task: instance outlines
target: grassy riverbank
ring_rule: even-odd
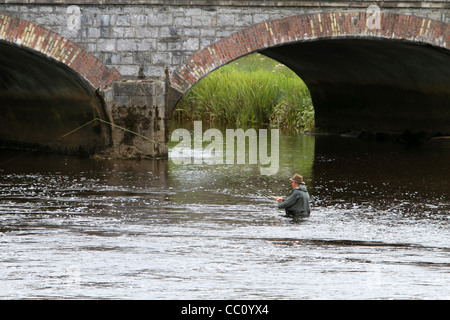
[[[182,99],[177,105],[174,114],[175,118],[191,120],[204,120],[222,123],[233,123],[237,125],[254,124],[270,124],[307,130],[312,130],[314,126],[314,111],[309,91],[303,81],[293,72],[285,66],[260,54],[252,54],[229,64],[213,72],[193,87]]]

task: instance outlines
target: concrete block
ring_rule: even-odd
[[[113,99],[113,102],[115,106],[129,106],[130,101],[129,96],[115,95]]]
[[[138,44],[139,40],[135,39],[121,39],[117,40],[117,51],[136,51],[137,49]]]
[[[136,88],[136,95],[141,96],[153,96],[154,87],[153,82],[145,81],[137,81],[135,82]]]
[[[143,26],[146,26],[148,22],[148,16],[144,14],[132,14],[130,18],[132,27],[133,26],[139,27]]]
[[[130,17],[131,16],[123,14],[125,15],[117,15],[115,26],[131,26],[131,22]]]
[[[169,26],[173,25],[173,16],[172,14],[164,13],[150,13],[148,16],[148,24],[151,26]]]
[[[100,38],[101,34],[101,32],[100,28],[92,27],[90,28],[89,28],[88,32],[88,36],[91,38]]]
[[[114,98],[114,93],[113,88],[110,88],[106,90],[103,90],[102,95],[104,100],[108,103],[108,102],[112,102]]]
[[[167,51],[168,49],[168,44],[160,41],[157,42],[156,50],[161,51]]]
[[[189,55],[182,51],[183,52],[174,52],[173,54],[172,61],[174,65],[182,65],[187,59]]]
[[[216,39],[212,38],[201,38],[200,43],[201,48],[204,48],[209,46],[214,43],[215,43]]]
[[[172,52],[175,51],[182,50],[182,45],[181,41],[175,40],[177,41],[173,41],[167,42],[167,50]]]
[[[150,52],[143,51],[141,52],[133,52],[133,61],[138,64],[150,64],[152,61],[152,57]]]
[[[185,50],[190,51],[198,51],[199,49],[199,39],[197,38],[188,38],[190,39],[185,39],[183,42],[182,48]]]
[[[268,14],[254,14],[253,17],[253,23],[256,24],[270,20],[270,15]]]
[[[216,34],[216,29],[214,28],[202,28],[200,32],[201,33],[201,37],[214,37]]]
[[[25,6],[20,6],[19,10],[15,9],[17,10],[15,11],[20,11],[22,13],[29,13],[33,12],[35,13],[39,11],[39,7],[37,6],[27,6],[23,5]],[[67,10],[64,10],[64,14],[66,11]]]
[[[81,14],[80,18],[80,22],[81,26],[93,26],[95,25],[93,17],[91,14]],[[64,14],[65,16],[65,13]]]
[[[135,53],[133,52],[120,52],[118,53],[120,56],[120,62],[121,64],[134,65],[135,63],[133,54]]]
[[[158,38],[159,32],[159,28],[155,27],[138,27],[134,28],[130,28],[135,31],[135,37],[138,38]]]
[[[235,32],[232,30],[228,30],[224,29],[222,30],[217,31],[216,36],[217,38],[222,39],[220,38],[225,38],[229,36]]]
[[[211,16],[193,16],[192,19],[192,26],[196,27],[207,26],[212,26],[213,24],[212,22],[213,20]]]
[[[153,104],[153,97],[149,95],[140,95],[138,96],[131,96],[130,99],[130,106],[149,107],[151,107]]]
[[[54,8],[51,6],[40,6],[39,8],[39,12],[42,13],[52,13],[54,12]]]
[[[123,13],[124,9],[124,7],[122,6],[108,5],[106,8],[107,13],[114,14],[118,14]]]
[[[136,94],[136,87],[133,81],[123,81],[119,82],[115,82],[113,86],[115,96],[128,96],[126,97],[132,96]]]
[[[153,82],[151,87],[153,91],[152,90],[152,95],[155,96],[164,95],[166,92],[166,86],[164,82],[160,81],[155,81]]]
[[[100,52],[116,52],[116,40],[114,39],[107,39],[99,38],[97,42],[97,50]]]
[[[165,74],[164,70],[164,66],[158,66],[150,65],[148,66],[144,66],[143,72],[144,74],[144,76],[151,78],[163,78]]]
[[[188,27],[192,26],[192,21],[191,17],[175,17],[174,22],[174,26],[179,27]]]
[[[102,14],[97,16],[97,25],[99,26],[103,26],[108,27],[112,25],[112,22],[113,20],[111,15],[106,15]]]
[[[56,14],[38,13],[35,17],[35,23],[42,26],[48,26],[63,25],[67,25],[67,16],[63,15]]]
[[[203,14],[202,13],[202,10],[199,8],[186,8],[185,12],[186,16],[199,15]]]
[[[238,27],[248,26],[249,27],[253,25],[253,16],[250,14],[236,14],[235,17],[235,26]]]
[[[184,28],[184,35],[190,37],[199,37],[200,35],[200,29],[198,28]]]
[[[120,53],[104,53],[104,63],[109,64],[119,64],[123,62],[122,59],[122,57]]]
[[[154,65],[168,65],[172,64],[172,53],[170,52],[162,52],[158,53],[152,53],[152,61]]]
[[[174,27],[161,27],[159,30],[159,37],[167,38],[168,37],[180,37],[182,34],[183,29],[182,28]]]
[[[117,65],[116,68],[121,75],[127,77],[137,77],[139,72],[139,66],[133,65]]]
[[[234,14],[219,14],[217,17],[217,26],[233,26],[235,23],[235,18]]]

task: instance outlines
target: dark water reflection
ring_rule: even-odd
[[[414,148],[410,148],[390,142],[383,143],[362,141],[354,139],[344,139],[337,137],[317,137],[316,142],[316,151],[314,167],[314,183],[316,196],[326,203],[333,203],[342,200],[347,203],[351,203],[374,206],[378,210],[392,210],[404,214],[412,214],[418,217],[423,215],[444,220],[448,217],[449,209],[448,203],[450,192],[450,149]]]
[[[199,165],[177,165],[164,160],[128,161],[98,161],[53,155],[33,154],[3,163],[21,153],[0,150],[0,281],[0,298],[48,298],[253,299],[317,299],[368,298],[437,299],[450,297],[450,246],[449,225],[450,195],[449,149],[409,148],[390,142],[375,142],[332,136],[315,136],[283,131],[280,142],[280,170],[275,176],[260,176],[258,165],[213,166]],[[313,212],[310,218],[295,223],[281,215],[267,194],[285,195],[290,189],[289,177],[295,172],[303,173],[312,196]]]

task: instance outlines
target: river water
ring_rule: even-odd
[[[450,299],[450,235],[449,231],[450,193],[450,149],[416,148],[393,142],[364,141],[353,138],[328,135],[305,135],[284,130],[280,135],[280,165],[277,175],[261,176],[258,165],[233,165],[179,164],[166,160],[95,160],[57,155],[0,151],[0,299],[351,299]],[[298,222],[287,218],[266,195],[287,195],[291,188],[289,178],[295,173],[303,174],[311,195],[312,215]]]

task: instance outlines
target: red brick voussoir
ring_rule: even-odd
[[[380,13],[379,24],[374,29],[368,22],[369,16],[366,11],[356,11],[352,12],[335,12],[303,14],[262,23],[237,32],[232,35],[213,44],[196,53],[181,66],[174,71],[171,77],[171,86],[183,95],[196,83],[214,70],[244,55],[260,50],[284,44],[324,39],[343,38],[365,38],[402,40],[416,42],[450,49],[450,36],[449,25],[445,23],[420,17],[386,13]]]
[[[4,41],[10,43],[38,52],[65,65],[79,74],[84,78],[96,89],[104,89],[109,87],[113,82],[121,79],[121,76],[115,68],[108,68],[92,55],[71,41],[52,31],[48,30],[30,22],[1,14],[0,15],[0,41]]]

